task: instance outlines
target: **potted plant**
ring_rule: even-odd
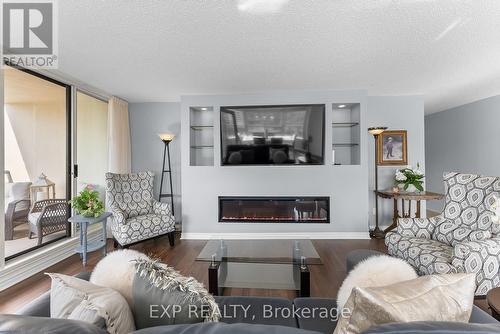
[[[409,192],[423,191],[423,184],[424,174],[421,172],[419,164],[417,162],[417,167],[413,169],[410,165],[402,169],[397,170],[395,174],[395,185],[396,185],[403,190]]]
[[[85,217],[94,217],[96,218],[105,212],[104,204],[99,198],[99,192],[95,190],[91,185],[87,185],[78,195],[68,202],[75,210],[79,214]]]

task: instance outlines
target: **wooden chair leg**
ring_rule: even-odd
[[[175,231],[173,231],[168,233],[168,237],[170,246],[173,247],[175,246]]]

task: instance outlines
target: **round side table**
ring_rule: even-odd
[[[500,287],[498,287],[490,290],[487,294],[486,298],[489,306],[492,312],[492,316],[496,319],[500,321]]]
[[[85,267],[87,263],[87,253],[97,250],[102,248],[104,257],[106,254],[106,240],[107,242],[106,225],[107,219],[113,215],[109,212],[104,212],[102,215],[96,218],[92,217],[84,217],[80,215],[73,216],[68,219],[69,222],[80,226],[80,242],[75,251],[80,254],[83,261],[83,266]],[[87,242],[87,230],[89,226],[98,223],[102,223],[102,239],[92,242]]]

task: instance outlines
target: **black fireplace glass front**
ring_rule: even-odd
[[[315,197],[307,196],[305,197],[219,197],[219,222],[252,223],[330,223],[329,197]]]

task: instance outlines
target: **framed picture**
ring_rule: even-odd
[[[379,135],[377,144],[378,146],[378,165],[407,165],[407,130],[390,130],[386,131]]]

